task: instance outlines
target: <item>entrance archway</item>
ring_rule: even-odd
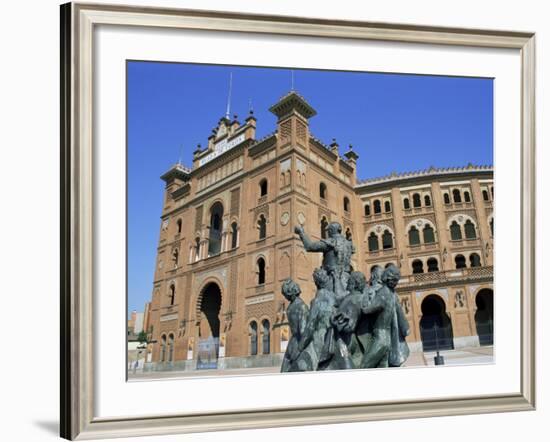
[[[488,345],[493,345],[493,289],[482,289],[476,296],[476,303],[477,309],[475,316],[476,328],[479,340],[481,346]]]
[[[424,351],[446,350],[453,349],[453,334],[451,321],[446,311],[445,303],[441,297],[437,295],[429,295],[423,301],[421,307],[422,313],[422,317],[420,321],[420,326],[421,338]]]
[[[212,282],[207,285],[203,290],[200,302],[200,310],[206,321],[201,321],[199,332],[199,337],[203,339],[210,337],[219,338],[220,332],[220,320],[219,316],[221,307],[221,291],[219,287],[216,283]]]

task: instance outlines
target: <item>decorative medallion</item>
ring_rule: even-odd
[[[169,219],[165,219],[162,223],[162,229],[163,231],[167,230],[169,221],[167,220]]]
[[[288,223],[290,219],[290,216],[288,212],[284,212],[281,216],[280,220],[281,224],[281,225],[286,226]]]
[[[304,225],[306,220],[305,215],[301,212],[299,212],[297,216],[297,217],[299,224]]]

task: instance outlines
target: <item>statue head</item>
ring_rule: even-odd
[[[380,284],[382,280],[382,277],[384,270],[381,266],[377,265],[376,265],[372,268],[370,278],[370,285]]]
[[[341,234],[342,230],[342,229],[341,225],[337,222],[332,222],[328,225],[327,229],[327,233],[329,237],[333,237],[339,234]]]
[[[319,289],[325,288],[329,283],[330,282],[330,278],[328,274],[324,268],[320,267],[314,270],[313,275],[313,279],[316,286]]]
[[[281,289],[283,295],[287,300],[291,302],[295,300],[301,294],[301,290],[298,284],[291,279],[289,278],[283,282]]]
[[[394,264],[390,264],[384,271],[382,277],[382,282],[387,286],[392,289],[396,287],[400,279],[400,272],[398,268]]]
[[[366,279],[363,273],[358,271],[353,271],[350,275],[347,285],[347,290],[351,292],[363,292],[366,285]]]

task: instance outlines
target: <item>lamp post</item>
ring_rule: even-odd
[[[436,346],[436,355],[434,358],[434,364],[437,365],[444,365],[444,357],[440,355],[439,350],[438,330],[439,328],[437,324],[438,323],[434,323],[435,340]]]

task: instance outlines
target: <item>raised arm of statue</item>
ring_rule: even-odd
[[[305,249],[309,252],[325,252],[329,250],[329,247],[327,243],[323,241],[312,241],[307,235],[304,230],[302,226],[296,226],[294,230],[296,234],[300,236]]]

